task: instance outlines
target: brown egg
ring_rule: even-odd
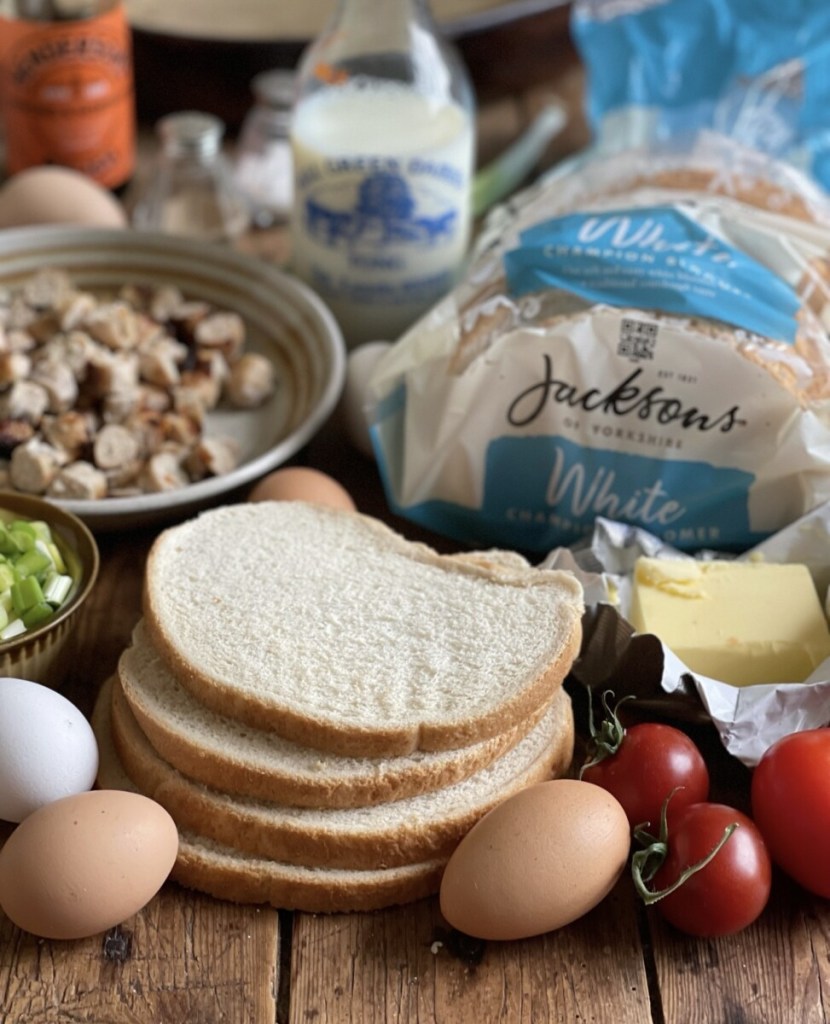
[[[612,795],[594,784],[570,779],[560,779],[537,784],[514,794],[483,817],[462,840],[447,864],[440,888],[440,909],[449,924],[468,935],[483,939],[506,940],[525,938],[557,929],[587,913],[610,892],[626,865],[630,843],[629,823],[622,807]]]
[[[95,227],[127,228],[128,221],[125,209],[109,191],[82,173],[69,168],[54,166],[28,168],[11,177],[0,189],[0,228],[6,228],[42,224],[72,224]]]
[[[101,933],[136,913],[155,896],[173,867],[178,852],[178,833],[172,818],[159,804],[139,794],[112,790],[98,790],[66,797],[42,806],[24,819],[0,851],[0,906],[17,926],[43,938],[74,939]]]
[[[356,511],[355,502],[342,485],[326,474],[314,469],[305,467],[290,467],[275,471],[262,479],[252,490],[249,495],[249,501],[306,501],[351,511]]]

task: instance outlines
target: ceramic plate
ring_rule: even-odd
[[[200,39],[273,41],[307,40],[317,35],[335,8],[335,0],[283,0],[277,4],[272,0],[237,0],[232,5],[225,0],[177,0],[176,4],[168,0],[126,0],[126,8],[131,25],[140,30]],[[430,7],[436,21],[453,34],[479,29],[561,5],[564,0],[432,0]]]
[[[240,448],[240,465],[232,472],[165,493],[87,501],[54,501],[80,517],[91,529],[120,529],[161,523],[189,515],[201,508],[242,494],[257,478],[279,466],[302,448],[320,428],[335,407],[345,380],[346,350],[338,326],[325,305],[301,283],[267,263],[224,248],[158,234],[132,231],[50,227],[0,231],[0,287],[17,284],[41,267],[63,267],[81,287],[111,289],[126,283],[154,285],[173,282],[190,298],[208,300],[214,305],[238,312],[248,324],[247,349],[265,354],[274,364],[278,385],[275,395],[264,405],[252,411],[222,410],[208,414],[207,434],[233,437]]]

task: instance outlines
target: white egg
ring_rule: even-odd
[[[3,676],[0,680],[0,819],[18,823],[39,807],[63,797],[89,790],[94,784],[98,767],[98,746],[90,724],[78,708],[59,693],[39,683]]]
[[[340,402],[340,409],[345,429],[350,441],[358,451],[371,459],[374,455],[364,408],[367,395],[367,384],[378,361],[391,346],[389,342],[375,341],[366,343],[356,348],[349,353],[344,387]]]

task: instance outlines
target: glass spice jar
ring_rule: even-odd
[[[162,117],[156,127],[160,148],[148,178],[129,203],[133,227],[146,230],[154,230],[216,242],[232,242],[250,226],[250,208],[237,187],[222,148],[225,126],[221,119],[211,114],[198,111],[181,111]]]
[[[255,226],[264,228],[287,221],[290,212],[293,192],[290,128],[296,76],[292,70],[272,69],[260,73],[253,78],[251,87],[255,102],[243,121],[237,142],[234,169],[235,181],[251,204]]]

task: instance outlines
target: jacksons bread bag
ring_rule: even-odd
[[[522,192],[490,218],[460,286],[388,350],[371,374],[367,415],[388,499],[396,513],[461,541],[541,552],[585,538],[598,516],[640,526],[682,549],[743,550],[830,498],[830,273],[830,220],[826,198],[796,171],[712,135],[698,137],[684,149],[629,151],[604,160],[586,160]]]

